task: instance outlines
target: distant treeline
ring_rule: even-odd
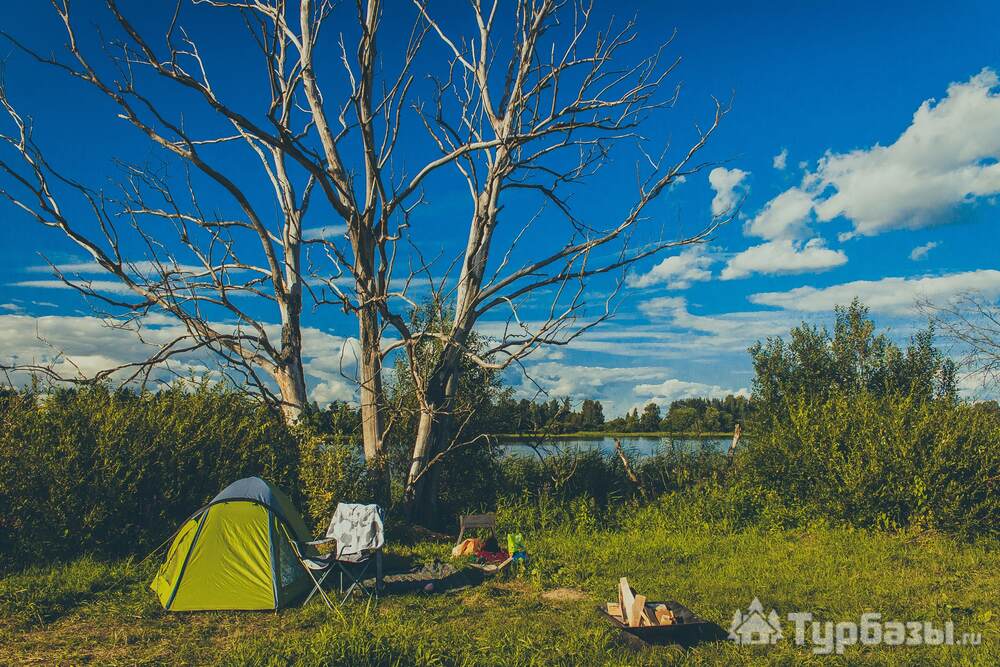
[[[606,420],[602,402],[585,398],[576,410],[569,399],[535,402],[524,399],[517,401],[509,399],[499,412],[507,416],[505,433],[543,433],[558,434],[580,432],[649,433],[708,433],[731,432],[737,423],[745,425],[751,417],[752,403],[745,396],[729,395],[724,398],[687,398],[671,402],[664,415],[659,404],[650,401],[641,411],[635,408],[622,417]]]

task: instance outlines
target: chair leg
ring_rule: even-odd
[[[316,592],[321,586],[328,572],[324,572],[322,576],[317,580],[312,574],[310,570],[307,567],[306,570],[312,580],[313,580],[314,584],[307,597],[303,603],[303,606],[307,604],[311,599]]]
[[[308,604],[315,592],[319,592],[326,605],[329,609],[333,609],[332,603],[322,587],[323,582],[329,573],[329,569],[325,570],[318,581],[309,568],[305,568],[307,573],[314,583],[314,587],[307,597],[303,605]]]
[[[346,591],[341,587],[342,598],[340,604],[344,605],[356,589],[361,591],[370,598],[374,598],[377,603],[377,591],[375,594],[365,586],[364,581],[365,575],[367,574],[370,562],[366,562],[357,575],[348,568],[340,564],[341,578],[342,582],[345,574],[351,582]]]

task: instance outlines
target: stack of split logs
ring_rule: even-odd
[[[618,603],[607,602],[607,614],[629,627],[640,627],[673,625],[679,622],[672,611],[664,604],[647,603],[646,597],[640,594],[636,594],[631,588],[626,577],[621,577],[618,589]]]

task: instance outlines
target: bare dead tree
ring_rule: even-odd
[[[983,387],[996,387],[1000,382],[1000,305],[997,300],[976,292],[966,292],[944,302],[923,298],[918,301],[918,307],[931,321],[934,328],[950,340],[960,358],[959,365],[965,373],[976,378]]]
[[[712,122],[675,161],[667,163],[666,148],[653,156],[642,149],[639,124],[676,101],[677,87],[664,95],[665,83],[679,61],[661,64],[661,55],[669,43],[638,63],[619,56],[637,38],[634,21],[591,34],[592,4],[567,0],[519,0],[515,3],[471,3],[474,24],[469,38],[449,34],[428,2],[413,0],[450,61],[449,77],[437,81],[434,106],[419,109],[425,127],[444,156],[475,143],[477,150],[464,152],[453,164],[466,183],[473,204],[466,249],[458,261],[458,278],[451,286],[443,278],[434,288],[434,301],[449,313],[431,321],[448,325],[412,331],[400,318],[389,319],[401,339],[392,346],[405,350],[419,398],[421,414],[406,486],[406,497],[411,509],[427,505],[424,469],[448,445],[456,383],[463,358],[494,370],[510,367],[545,345],[566,345],[613,315],[628,266],[666,250],[704,241],[725,218],[716,218],[692,234],[632,244],[649,206],[679,180],[705,167],[693,161],[729,109],[716,101]],[[648,162],[646,169],[637,168],[637,194],[618,220],[591,221],[574,209],[565,191],[574,185],[601,178],[612,146],[636,141]],[[554,214],[544,216],[542,238],[558,235],[566,242],[519,265],[514,261],[515,251],[538,239],[538,219],[503,219],[503,201],[516,191],[536,193]],[[486,352],[475,351],[467,344],[472,331],[488,319],[500,328]],[[608,274],[616,277],[610,294],[600,298],[596,315],[587,312],[595,300],[588,290],[591,278]],[[502,220],[518,229],[508,247],[494,247],[494,234]],[[416,351],[426,338],[437,339],[442,349],[429,366]],[[541,318],[531,319],[520,315],[527,301],[544,297],[549,304]],[[433,275],[431,267],[422,264],[415,272]],[[497,46],[509,38],[509,48]],[[558,232],[558,218],[566,229]]]
[[[92,281],[70,277],[53,265],[58,278],[90,299],[115,326],[125,326],[156,310],[174,315],[184,330],[143,361],[128,366],[147,370],[175,356],[207,348],[220,356],[225,366],[239,371],[268,398],[276,399],[289,419],[296,417],[306,398],[302,369],[300,323],[302,281],[298,270],[301,220],[308,206],[311,183],[298,194],[282,173],[284,156],[275,152],[266,155],[248,136],[198,137],[158,112],[150,99],[140,93],[134,69],[138,63],[136,52],[124,43],[112,58],[121,77],[109,82],[100,76],[77,44],[67,5],[55,6],[69,36],[67,63],[24,49],[40,60],[94,86],[118,105],[120,115],[144,133],[153,143],[185,161],[187,193],[178,196],[155,166],[122,164],[123,174],[114,193],[99,192],[59,172],[47,159],[34,139],[31,123],[17,112],[4,87],[0,87],[0,99],[14,130],[0,137],[13,157],[0,159],[0,169],[7,177],[0,194],[40,224],[60,231],[127,289],[126,295],[95,287]],[[238,183],[213,167],[206,155],[206,147],[242,139],[257,153],[281,198],[283,218],[277,236],[267,225]],[[241,216],[229,219],[202,210],[191,172],[195,168],[235,199]],[[274,341],[263,323],[250,316],[239,301],[247,295],[273,300],[281,313],[281,341]],[[84,221],[65,214],[74,196],[85,202],[90,213]],[[249,236],[259,241],[263,262],[243,258]],[[274,99],[276,114],[291,114],[291,100]],[[279,386],[276,398],[258,372],[263,371]],[[179,244],[166,248],[164,230],[172,228]],[[200,63],[196,48],[186,51],[171,49],[174,60],[186,53]],[[133,244],[142,249],[130,256],[125,248]],[[236,322],[230,326],[213,321],[228,317]],[[102,379],[121,366],[98,374]]]
[[[43,55],[4,32],[7,39],[33,58],[92,86],[116,105],[117,112],[185,171],[180,194],[177,182],[144,165],[127,165],[115,197],[94,190],[58,173],[33,139],[31,124],[18,113],[3,87],[2,100],[15,129],[2,138],[14,156],[2,160],[4,196],[40,223],[61,231],[134,296],[128,299],[94,288],[86,281],[60,275],[62,280],[127,321],[135,321],[153,310],[167,312],[184,325],[184,333],[139,365],[146,368],[194,348],[211,349],[268,397],[275,398],[289,420],[295,420],[306,400],[302,355],[301,318],[304,292],[358,317],[358,372],[366,458],[380,461],[384,432],[381,337],[396,245],[426,176],[479,145],[472,141],[421,166],[412,176],[393,174],[391,159],[400,131],[402,111],[414,77],[410,71],[427,29],[416,23],[395,69],[390,71],[375,47],[383,10],[379,0],[358,1],[355,24],[342,24],[337,79],[323,92],[315,54],[319,35],[333,8],[328,0],[179,0],[160,40],[142,33],[113,0],[105,0],[119,37],[107,42],[101,65],[111,65],[111,76],[85,52],[66,0],[52,0],[68,39],[64,57]],[[196,5],[237,13],[260,54],[266,96],[263,108],[238,108],[213,86],[210,66],[195,40],[182,26],[184,12]],[[181,95],[220,122],[191,129],[163,95],[165,80],[169,96]],[[273,302],[280,325],[280,337],[246,307],[248,297]],[[343,238],[303,238],[306,215],[327,227],[344,225]],[[242,179],[247,163],[236,168],[222,159],[241,148],[260,169],[255,182]],[[272,189],[276,217],[262,213],[256,204],[261,174]],[[221,191],[235,206],[235,215],[222,215],[202,204],[213,191]],[[75,195],[89,203],[91,214],[86,221],[68,215],[64,200]],[[327,262],[315,271],[320,284],[313,286],[303,261],[313,246]],[[141,257],[127,254],[124,233],[138,237]],[[343,34],[353,28],[358,32],[356,53],[349,55]],[[278,386],[278,396],[272,397],[268,378]],[[167,228],[176,234],[172,244],[164,237]],[[235,326],[220,326],[215,319],[235,321]],[[396,293],[406,299],[406,284]]]

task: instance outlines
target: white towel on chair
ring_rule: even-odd
[[[360,504],[341,503],[337,506],[325,536],[335,539],[337,544],[336,551],[338,559],[356,557],[360,556],[363,551],[377,549],[384,544],[384,528],[379,506],[375,504],[364,505]]]

